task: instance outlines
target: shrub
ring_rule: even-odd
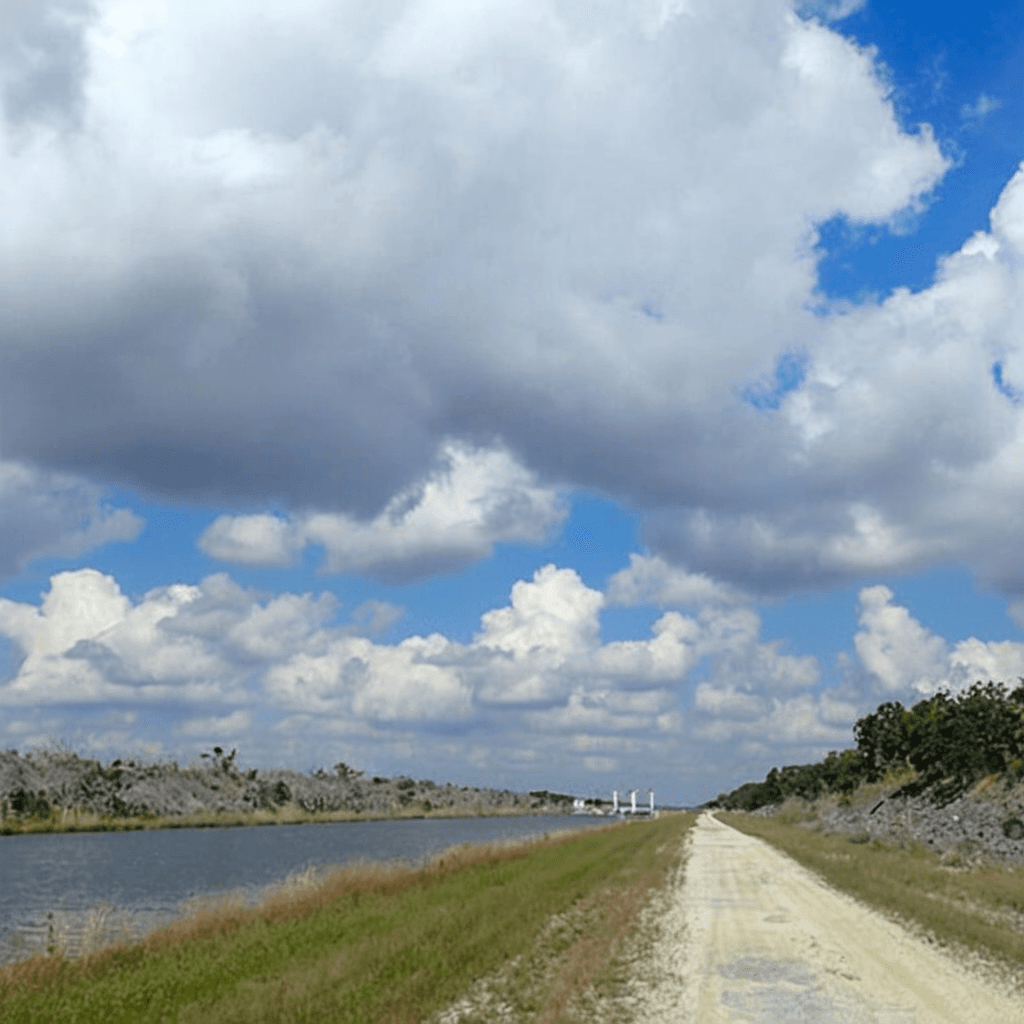
[[[1002,823],[1002,831],[1007,838],[1014,840],[1024,840],[1024,822],[1017,818],[1010,818]]]
[[[8,801],[10,809],[16,816],[28,818],[35,817],[42,818],[49,817],[51,810],[51,805],[44,792],[37,793],[31,790],[21,788],[10,793]]]
[[[984,776],[1024,778],[1024,679],[1021,686],[1009,693],[1004,683],[979,682],[954,697],[943,691],[907,709],[898,702],[887,702],[856,722],[853,732],[858,747],[840,752],[831,751],[821,763],[772,768],[763,783],[746,783],[730,793],[720,795],[713,804],[732,810],[750,811],[794,797],[810,801],[826,793],[849,795],[863,782],[879,782],[889,773],[914,768],[918,778],[901,789],[904,793],[929,791],[939,804],[953,800]]]

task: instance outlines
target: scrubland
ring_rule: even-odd
[[[304,774],[290,769],[243,769],[237,762],[237,750],[226,753],[220,746],[202,755],[199,762],[181,767],[174,761],[152,761],[141,758],[117,758],[106,764],[60,745],[26,752],[0,751],[0,836],[32,832],[98,831],[366,820],[434,816],[449,817],[564,813],[572,807],[573,797],[544,790],[527,793],[469,787],[423,779],[370,777],[340,761],[330,771],[319,768]]]

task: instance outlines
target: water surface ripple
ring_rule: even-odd
[[[311,865],[318,868],[361,860],[385,861],[398,859],[417,862],[452,845],[520,839],[564,829],[608,824],[607,819],[566,816],[525,816],[515,817],[407,820],[276,826],[96,833],[46,834],[0,837],[0,963],[27,956],[46,944],[55,922],[74,943],[92,909],[102,905],[142,933],[177,916],[184,901],[240,888],[251,900],[261,889]]]

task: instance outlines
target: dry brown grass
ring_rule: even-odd
[[[248,907],[241,892],[196,899],[183,906],[183,918],[151,933],[135,945],[146,952],[158,952],[193,943],[228,936],[257,922],[273,925],[304,919],[346,898],[357,901],[360,896],[394,896],[414,886],[424,887],[441,880],[447,875],[486,863],[492,864],[527,857],[532,841],[515,842],[451,848],[419,870],[404,865],[373,862],[355,862],[324,872],[303,872],[267,889],[257,904]],[[63,956],[39,956],[0,968],[0,996],[6,990],[41,988],[61,974],[76,969],[83,976],[102,972],[123,958],[127,945],[123,940],[88,952],[78,960],[68,962]],[[568,841],[568,834],[552,841]]]
[[[0,835],[13,835],[41,833],[131,831],[162,829],[209,828],[336,823],[341,822],[441,818],[518,817],[534,814],[541,816],[553,814],[550,810],[534,811],[521,807],[491,807],[480,802],[450,807],[425,809],[415,804],[385,812],[356,812],[350,811],[308,812],[292,803],[272,810],[262,809],[240,812],[205,811],[192,814],[171,816],[148,815],[116,817],[78,809],[54,810],[48,818],[17,819],[10,816],[0,824]]]
[[[667,820],[614,826],[526,843],[452,849],[422,869],[382,865],[351,865],[320,879],[312,872],[299,874],[252,908],[230,900],[195,907],[193,915],[133,946],[116,946],[72,962],[60,956],[41,957],[0,970],[0,998],[5,1024],[59,1024],[97,1020],[226,1024],[281,1024],[293,1021],[419,1023],[451,1003],[477,979],[496,977],[508,964],[523,966],[525,973],[511,977],[524,1021],[565,1019],[575,991],[592,978],[627,925],[644,887],[660,877],[654,862],[666,858],[666,836],[681,836],[687,820]]]

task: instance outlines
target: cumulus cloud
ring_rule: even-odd
[[[192,586],[173,584],[130,600],[111,577],[87,568],[55,575],[39,606],[0,599],[0,633],[19,653],[0,685],[0,705],[8,709],[0,735],[20,743],[47,736],[70,736],[95,748],[189,755],[214,743],[238,745],[246,756],[268,763],[339,759],[399,771],[420,759],[426,772],[449,766],[455,778],[473,770],[502,783],[558,774],[578,784],[678,785],[679,777],[693,775],[704,792],[728,783],[736,772],[763,773],[767,766],[809,760],[852,742],[851,725],[883,699],[915,700],[940,688],[959,689],[981,678],[1011,681],[1024,674],[1024,643],[970,638],[951,644],[922,627],[885,586],[864,587],[859,598],[860,628],[852,640],[858,662],[839,683],[824,680],[818,660],[763,637],[759,615],[748,604],[708,602],[691,615],[665,610],[644,640],[604,640],[600,634],[605,595],[585,585],[574,570],[547,565],[512,586],[508,604],[483,613],[477,633],[465,644],[438,633],[386,642],[366,634],[379,618],[387,626],[396,608],[357,607],[345,621],[331,595],[255,594],[220,573]]]
[[[294,563],[300,544],[295,527],[287,521],[272,514],[253,514],[240,516],[221,515],[204,531],[197,544],[210,557],[220,561],[267,567],[285,567]]]
[[[314,512],[287,520],[268,514],[220,517],[203,533],[198,545],[210,556],[225,562],[282,567],[293,563],[300,549],[309,544],[321,545],[325,554],[323,570],[330,573],[360,572],[394,583],[404,583],[442,571],[454,571],[490,554],[496,542],[543,540],[566,516],[568,507],[557,489],[541,486],[534,477],[503,450],[475,450],[451,443],[445,447],[441,467],[420,483],[397,494],[377,517],[365,523],[344,514]]]
[[[803,382],[781,399],[778,409],[752,415],[788,425],[787,465],[765,498],[724,512],[712,506],[654,514],[649,525],[653,544],[674,560],[700,566],[717,577],[768,590],[832,585],[876,573],[915,570],[924,566],[957,561],[969,565],[984,582],[1012,596],[1024,590],[1024,556],[1015,540],[1024,489],[1024,409],[1017,397],[1024,382],[1019,310],[1024,248],[1024,171],[1017,172],[991,213],[991,231],[978,233],[940,264],[937,283],[916,294],[900,288],[885,301],[851,309],[822,321],[819,339],[811,344]]]
[[[855,649],[865,669],[888,691],[899,691],[909,688],[922,693],[931,692],[943,681],[948,662],[945,640],[932,634],[911,616],[906,608],[892,604],[893,594],[889,588],[880,585],[863,589],[860,594],[860,623],[863,628],[855,635]]]
[[[851,708],[848,719],[836,721],[837,693],[817,690],[822,672],[815,656],[786,654],[780,641],[762,641],[760,617],[751,607],[717,608],[713,606],[704,608],[698,617],[700,631],[695,653],[708,667],[709,678],[696,686],[694,708],[699,714],[694,724],[696,738],[715,744],[732,742],[739,738],[753,744],[762,756],[770,756],[770,751],[788,747],[805,759],[823,748],[847,745],[855,716]]]
[[[692,573],[669,564],[660,556],[647,556],[631,553],[629,567],[616,573],[609,579],[606,595],[609,604],[631,607],[645,605],[691,606],[712,603],[734,603],[744,599],[744,595],[734,588],[719,582],[702,573]]]
[[[2,84],[5,116],[0,131],[0,300],[6,313],[0,329],[0,430],[8,456],[201,501],[222,497],[291,514],[222,519],[205,535],[206,548],[228,561],[284,565],[307,543],[321,544],[336,571],[414,574],[462,564],[502,538],[534,537],[556,521],[549,485],[591,489],[654,512],[650,550],[694,573],[762,590],[815,584],[879,561],[933,558],[934,547],[970,545],[976,523],[916,531],[907,508],[953,494],[949,481],[899,476],[899,460],[970,472],[1003,445],[1020,411],[999,411],[997,393],[980,395],[998,330],[965,335],[954,381],[930,372],[935,345],[907,320],[911,296],[858,317],[815,316],[816,225],[837,216],[884,225],[923,205],[949,165],[928,128],[902,130],[874,54],[788,4],[747,0],[614,4],[535,2],[454,6],[444,0],[408,0],[367,11],[322,0],[159,4],[19,2],[4,21],[24,61]],[[468,508],[463,527],[429,516],[434,458],[447,443],[508,454],[523,475],[494,506]],[[952,427],[907,445],[901,408],[972,408],[976,443],[969,451]],[[775,408],[755,409],[741,397],[794,350],[809,354],[805,380]],[[933,311],[942,323],[984,300],[965,287]],[[1020,378],[1009,343],[1002,366],[1007,382]],[[425,479],[422,502],[408,512],[402,502]],[[835,18],[854,8],[847,2],[817,8]],[[911,338],[899,375],[891,363]]]
[[[957,691],[977,681],[999,681],[1012,683],[1024,674],[1024,644],[1012,641],[982,641],[973,637],[957,642],[951,651],[946,640],[934,634],[912,617],[908,609],[892,603],[894,596],[889,588],[880,585],[862,589],[860,593],[860,629],[854,639],[854,646],[862,667],[878,685],[879,692],[893,699],[909,694],[913,696],[930,695],[941,689]]]
[[[359,631],[394,608],[360,607],[344,622],[333,597],[284,593],[271,597],[243,589],[222,573],[193,586],[174,584],[130,600],[114,579],[89,568],[57,574],[39,606],[0,599],[0,632],[20,653],[8,679],[0,683],[0,706],[15,709],[29,731],[47,715],[54,735],[86,733],[94,746],[103,735],[121,746],[180,754],[220,741],[260,754],[272,764],[345,742],[352,756],[415,756],[479,768],[537,763],[531,772],[559,762],[568,773],[635,771],[650,763],[666,774],[703,757],[701,745],[739,734],[788,745],[798,742],[783,724],[790,707],[805,723],[812,707],[817,723],[799,749],[835,732],[836,710],[828,711],[820,694],[805,704],[819,677],[815,659],[785,654],[760,636],[760,618],[749,608],[708,604],[692,617],[670,609],[657,618],[647,639],[606,641],[600,636],[604,594],[585,585],[574,570],[547,565],[512,586],[508,605],[487,611],[468,644],[436,634],[383,642]],[[132,721],[111,718],[115,709],[131,709]]]
[[[133,541],[143,528],[144,521],[128,509],[112,507],[103,502],[101,488],[79,478],[37,470],[18,463],[0,460],[0,577],[16,575],[31,559],[47,556],[74,557],[114,541]]]

